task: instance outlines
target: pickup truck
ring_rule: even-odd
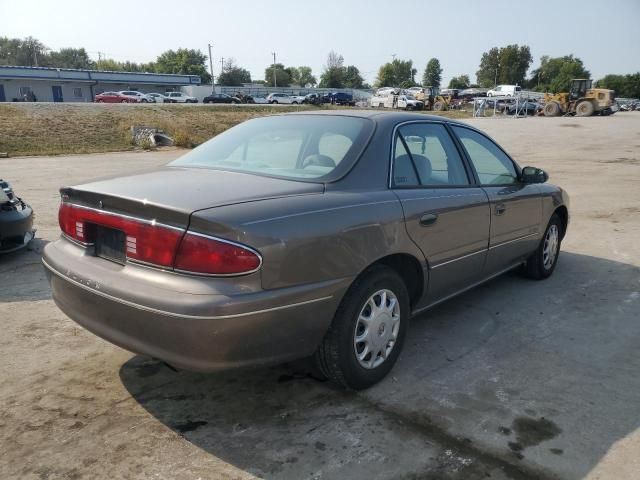
[[[395,108],[409,110],[422,110],[424,106],[423,102],[418,100],[410,94],[403,94],[395,95],[392,94],[388,95],[374,95],[370,100],[370,107],[387,108]],[[394,97],[396,97],[396,101],[394,103]]]

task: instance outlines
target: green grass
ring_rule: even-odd
[[[0,152],[7,152],[10,156],[31,155],[47,155],[123,151],[136,149],[131,140],[130,127],[139,125],[163,129],[171,136],[177,139],[180,146],[187,146],[200,143],[247,119],[271,114],[303,110],[336,109],[341,107],[293,106],[289,107],[261,105],[249,107],[223,106],[161,105],[61,104],[17,103],[13,104],[0,104]],[[440,113],[449,118],[469,118],[469,112],[450,111]]]

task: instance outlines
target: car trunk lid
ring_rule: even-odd
[[[110,212],[124,214],[173,226],[184,227],[188,226],[190,215],[195,211],[228,205],[282,197],[323,193],[324,188],[323,184],[294,181],[229,171],[194,168],[162,167],[154,170],[111,178],[102,179],[76,186],[60,189],[64,201]]]

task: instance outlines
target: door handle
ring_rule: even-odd
[[[428,226],[432,225],[436,222],[438,218],[437,214],[430,213],[428,214],[424,214],[420,219],[420,225],[423,226]]]
[[[503,204],[498,204],[497,206],[496,204],[495,211],[496,215],[503,215],[506,210],[506,206]]]

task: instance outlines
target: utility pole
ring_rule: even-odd
[[[272,52],[273,58],[273,73],[274,87],[277,87],[276,67],[276,52]]]
[[[213,68],[212,55],[212,45],[208,43],[209,56],[210,70],[212,86],[212,93],[215,93],[215,85]]]

